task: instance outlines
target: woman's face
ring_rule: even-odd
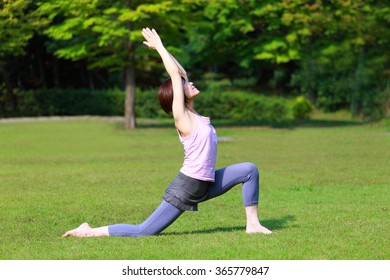
[[[189,82],[185,81],[184,84],[184,93],[188,99],[192,99],[198,95],[199,95],[200,91],[194,86],[192,82]]]

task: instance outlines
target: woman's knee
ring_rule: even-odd
[[[248,180],[259,180],[260,176],[259,170],[255,164],[251,162],[244,162],[243,165],[242,169],[245,173]]]
[[[249,177],[258,178],[259,178],[260,174],[258,169],[256,165],[254,163],[250,162],[245,162],[241,164],[245,165],[243,167],[243,168],[248,175]]]

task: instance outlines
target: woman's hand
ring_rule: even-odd
[[[143,28],[142,30],[142,34],[146,41],[142,42],[151,49],[156,50],[159,46],[163,46],[161,39],[155,29]]]

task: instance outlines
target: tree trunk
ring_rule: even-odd
[[[3,76],[3,80],[5,85],[5,96],[1,99],[3,99],[4,103],[0,106],[3,107],[4,113],[5,115],[14,116],[17,114],[18,105],[17,104],[17,98],[15,94],[14,95],[13,90],[11,82],[10,73],[12,71],[7,71],[6,69],[6,65],[4,64],[0,64],[0,72]]]
[[[52,55],[53,72],[54,85],[56,88],[60,88],[61,86],[59,71],[59,65],[57,57],[53,56]]]
[[[0,88],[0,118],[6,116],[6,111],[5,92],[2,92],[1,87]],[[5,81],[5,76],[3,72],[3,67],[1,61],[0,62],[0,74],[2,74],[4,78],[3,80]],[[0,77],[0,84],[2,80]]]
[[[364,69],[365,65],[364,56],[364,48],[362,47],[361,46],[357,60],[357,65],[354,77],[353,84],[353,89],[351,92],[351,99],[350,110],[352,114],[352,115],[357,116],[360,112],[361,114],[362,107],[364,100],[362,100],[362,92],[364,84]]]
[[[125,108],[124,119],[125,117],[124,125],[125,129],[134,129],[136,126],[135,103],[135,87],[136,89],[135,80],[135,71],[134,54],[134,49],[132,44],[129,38],[126,38],[124,42],[128,53],[128,61],[129,63],[125,69]],[[130,7],[131,1],[127,0],[125,3],[125,7]],[[130,22],[127,23],[127,29],[131,30]]]
[[[135,105],[135,87],[136,89],[135,80],[135,76],[134,63],[131,63],[126,67],[125,72],[125,77],[126,82],[125,89],[125,117],[124,115],[125,120],[124,125],[125,129],[132,129],[136,127]]]
[[[41,49],[38,49],[36,52],[36,53],[38,60],[39,77],[41,82],[41,86],[44,88],[47,88],[48,86],[47,80],[45,72],[45,67],[43,61],[44,63],[44,56]]]

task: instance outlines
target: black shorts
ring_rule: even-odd
[[[163,194],[163,199],[169,203],[182,210],[197,211],[198,209],[197,204],[206,198],[208,194],[208,187],[212,182],[195,179],[191,177],[187,176],[180,172],[177,177],[173,180],[166,190],[164,196]]]

